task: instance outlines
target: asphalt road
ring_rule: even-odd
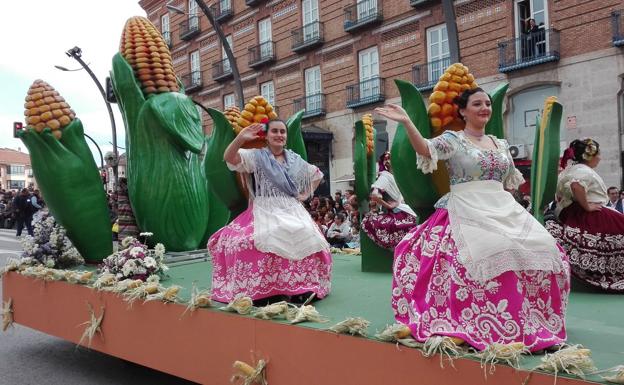
[[[188,385],[195,383],[110,356],[83,348],[79,348],[74,344],[19,325],[15,325],[5,332],[0,332],[0,385],[42,385],[46,384],[73,385],[137,384]],[[9,257],[18,255],[21,250],[21,245],[13,230],[0,229],[0,266],[4,266]]]

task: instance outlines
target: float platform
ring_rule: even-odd
[[[368,329],[371,336],[394,322],[390,301],[391,275],[387,273],[366,273],[360,271],[361,261],[359,256],[336,254],[334,258],[332,293],[325,299],[314,303],[317,310],[331,320],[327,323],[305,323],[291,326],[287,321],[267,321],[220,311],[218,307],[185,312],[186,305],[136,301],[131,306],[118,295],[67,282],[46,282],[11,272],[2,277],[4,302],[12,298],[14,322],[75,343],[79,342],[89,317],[87,303],[91,304],[97,317],[105,309],[100,334],[96,334],[91,343],[92,349],[202,384],[228,384],[233,373],[232,364],[236,359],[250,363],[255,359],[268,360],[266,374],[269,385],[344,385],[389,384],[396,385],[507,384],[550,385],[556,382],[554,375],[530,370],[539,364],[541,356],[523,356],[520,370],[498,364],[493,374],[487,373],[478,360],[466,358],[454,359],[454,368],[446,360],[440,368],[440,357],[424,358],[419,350],[367,338],[336,334],[325,329],[349,317],[362,317],[372,322]],[[586,288],[575,287],[571,295],[567,318],[569,342],[590,348],[597,368],[604,369],[624,364],[624,300],[621,296],[594,292]],[[174,284],[183,286],[180,296],[183,301],[188,300],[193,283],[200,289],[210,286],[211,266],[208,258],[170,263],[169,278],[161,283],[166,286]],[[559,374],[556,384],[606,383],[600,376],[594,375],[584,379]]]

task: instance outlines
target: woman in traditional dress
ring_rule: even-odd
[[[128,193],[127,178],[119,178],[119,185],[117,193],[117,212],[118,234],[118,240],[122,242],[125,237],[138,237],[139,232],[129,198]]]
[[[547,229],[558,239],[569,255],[572,272],[578,278],[592,285],[608,291],[624,292],[624,215],[613,209],[606,207],[608,201],[607,190],[603,180],[594,170],[601,160],[599,143],[589,138],[571,142],[562,159],[562,165],[567,165],[569,160],[573,161],[559,175],[557,186],[557,205],[555,211],[561,224],[551,220],[546,223]]]
[[[567,338],[564,320],[569,291],[569,267],[566,256],[553,237],[504,189],[514,189],[524,182],[520,172],[515,169],[507,141],[485,134],[485,126],[492,113],[490,97],[482,89],[466,90],[455,100],[466,127],[460,132],[447,131],[432,140],[423,138],[401,106],[391,105],[375,110],[382,116],[402,123],[417,154],[417,167],[427,174],[436,170],[438,160],[445,160],[450,178],[451,191],[435,203],[436,211],[423,223],[412,230],[396,247],[393,274],[392,303],[397,321],[409,326],[415,339],[422,342],[433,336],[442,336],[457,344],[467,343],[480,351],[494,343],[522,343],[532,352],[561,344]]]
[[[389,152],[385,152],[380,158],[378,164],[378,177],[371,187],[371,191],[370,198],[376,202],[378,207],[381,207],[381,212],[378,210],[371,210],[366,214],[362,220],[362,229],[367,235],[372,240],[378,245],[387,249],[393,250],[406,234],[410,230],[417,225],[417,216],[409,206],[405,204],[403,198],[394,178],[391,165]]]
[[[286,125],[282,121],[274,120],[265,125],[255,123],[242,130],[225,151],[224,159],[231,170],[246,173],[245,181],[250,197],[248,208],[229,224],[217,232],[209,239],[208,248],[213,261],[212,284],[213,299],[226,303],[239,296],[248,296],[254,300],[276,296],[294,296],[315,293],[317,298],[322,298],[329,294],[332,262],[329,245],[301,203],[311,195],[322,179],[323,175],[318,168],[306,162],[297,154],[285,148],[287,135]],[[267,146],[260,149],[242,149],[242,145],[266,135]]]

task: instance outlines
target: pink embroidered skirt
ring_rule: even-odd
[[[546,227],[564,248],[569,255],[572,273],[578,278],[592,285],[608,291],[624,292],[624,215],[616,211],[603,207],[600,211],[588,212],[575,202],[561,211],[560,216],[561,224],[554,221],[546,221]]]
[[[393,250],[402,239],[413,227],[417,225],[417,218],[403,211],[396,213],[392,212],[384,213],[380,213],[368,212],[362,220],[362,229],[370,239],[380,246],[387,249]]]
[[[447,209],[437,209],[427,221],[412,230],[396,247],[393,270],[392,304],[397,322],[409,325],[415,339],[422,342],[434,335],[459,337],[481,351],[494,342],[504,343],[523,342],[532,352],[566,341],[565,314],[569,291],[569,269],[557,274],[551,272],[535,271],[506,272],[485,283],[474,282],[457,259],[458,252],[449,225]],[[567,257],[561,249],[561,256],[567,268]]]
[[[264,253],[255,248],[253,237],[253,207],[250,203],[248,208],[229,224],[211,236],[208,242],[208,250],[212,258],[213,269],[212,274],[212,291],[213,299],[222,302],[229,302],[239,295],[249,296],[254,300],[277,295],[296,295],[308,292],[315,292],[317,298],[323,298],[330,292],[332,260],[330,252],[317,252],[297,261],[284,258],[272,253]]]

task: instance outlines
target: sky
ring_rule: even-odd
[[[133,16],[146,16],[144,10],[139,7],[138,0],[116,0],[96,1],[74,0],[5,1],[2,7],[3,18],[0,29],[5,52],[0,56],[0,147],[27,150],[21,141],[13,138],[13,121],[24,121],[24,100],[30,86],[35,79],[41,79],[47,82],[60,93],[82,121],[86,133],[96,141],[104,154],[113,149],[111,124],[104,101],[95,84],[86,71],[63,72],[53,66],[58,65],[71,69],[80,68],[80,64],[64,53],[75,45],[82,49],[82,58],[89,66],[103,86],[111,68],[111,61],[119,46],[119,40],[126,20]],[[124,152],[124,124],[117,105],[113,104],[117,133],[117,140],[120,154]],[[96,148],[88,141],[98,165],[100,161]]]

